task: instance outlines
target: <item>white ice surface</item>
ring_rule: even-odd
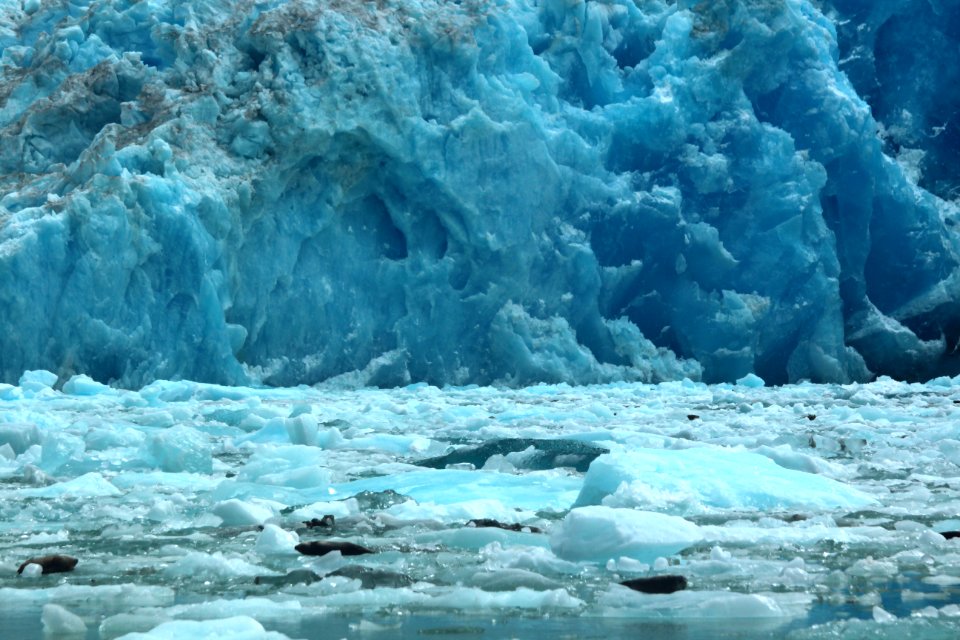
[[[611,559],[625,556],[643,562],[651,563],[659,557],[672,555],[702,540],[702,534],[696,525],[679,517],[631,509],[588,506],[571,509],[559,526],[555,527],[551,536],[551,548],[560,557],[568,560],[604,563]]]
[[[68,636],[78,636],[82,637],[86,634],[87,628],[85,623],[80,617],[61,606],[56,604],[47,604],[43,606],[41,617],[41,621],[45,635],[57,637]]]

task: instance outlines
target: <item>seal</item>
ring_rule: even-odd
[[[343,556],[351,556],[367,554],[372,554],[374,551],[351,542],[341,541],[313,541],[299,544],[295,546],[296,551],[304,555],[321,556],[334,551],[340,551]]]
[[[621,582],[620,584],[636,591],[651,594],[669,594],[687,588],[687,581],[685,577],[680,575],[663,575],[652,577],[632,579]]]
[[[303,524],[308,528],[324,527],[322,528],[333,527],[335,524],[335,517],[329,513],[320,518],[313,518],[307,521],[303,521]]]
[[[78,563],[78,559],[70,556],[54,554],[40,557],[31,558],[22,563],[19,567],[17,572],[19,576],[29,564],[39,564],[42,568],[42,574],[48,574],[66,572],[72,571]]]
[[[468,521],[467,527],[484,528],[496,528],[518,532],[542,533],[542,530],[536,527],[514,523],[512,524],[503,523],[494,519],[486,518],[478,518]]]

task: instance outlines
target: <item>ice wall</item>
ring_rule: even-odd
[[[4,0],[0,13],[0,379],[15,382],[24,369],[42,368],[135,387],[159,377],[225,382],[311,383],[337,376],[364,384],[590,382],[698,377],[715,382],[755,372],[769,382],[866,380],[873,372],[916,378],[959,369],[960,310],[955,163],[928,164],[957,152],[947,137],[923,139],[958,94],[949,78],[899,91],[889,78],[913,78],[925,59],[941,70],[957,51],[957,21],[945,3],[841,1],[817,9],[811,1],[503,0],[253,1]],[[906,109],[923,143],[890,134]],[[891,54],[924,39],[931,23],[947,47],[921,42],[922,54]],[[958,135],[950,119],[940,136]]]

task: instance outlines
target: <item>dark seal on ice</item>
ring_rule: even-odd
[[[300,553],[305,555],[322,556],[335,551],[340,551],[343,556],[352,556],[375,553],[373,551],[360,545],[351,542],[341,541],[313,541],[303,543],[296,545],[295,549]]]
[[[327,528],[335,526],[335,517],[329,513],[320,518],[313,518],[307,521],[303,521],[303,524],[308,528]]]
[[[72,571],[78,563],[78,559],[70,556],[62,555],[48,555],[28,559],[19,566],[17,573],[20,576],[28,564],[39,564],[42,568],[42,574],[48,574],[66,572]]]
[[[619,583],[633,590],[650,594],[669,594],[681,590],[686,589],[688,583],[685,577],[680,575],[663,575],[657,576],[627,580]]]
[[[486,518],[478,518],[468,521],[467,526],[478,528],[496,528],[518,532],[542,533],[542,530],[537,527],[515,523],[503,523],[494,519]]]

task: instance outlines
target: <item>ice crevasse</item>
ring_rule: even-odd
[[[947,2],[876,1],[440,0],[196,0],[2,0],[0,18],[0,381],[14,382],[29,368],[88,375],[101,382],[137,388],[157,378],[290,385],[337,378],[368,385],[640,381],[688,378],[727,382],[753,372],[771,384],[802,380],[848,382],[882,374],[914,379],[957,373],[960,332],[957,209],[960,84],[951,65],[960,44],[960,9]]]

